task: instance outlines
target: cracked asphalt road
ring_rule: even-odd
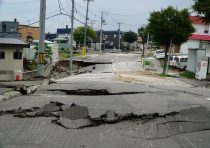
[[[0,148],[70,148],[107,148],[111,147],[116,148],[126,148],[130,147],[135,148],[189,148],[195,147],[204,148],[210,148],[210,116],[209,112],[210,108],[210,101],[206,98],[210,98],[210,90],[203,88],[178,87],[173,86],[141,84],[112,81],[116,76],[116,72],[104,73],[108,70],[110,71],[110,67],[106,65],[98,68],[92,74],[84,74],[78,75],[73,78],[69,78],[61,79],[56,83],[39,88],[36,93],[19,97],[0,104],[0,110],[8,110],[21,108],[26,109],[34,107],[41,107],[47,104],[51,101],[57,101],[67,105],[74,103],[78,105],[87,107],[92,117],[97,117],[108,111],[112,111],[124,115],[130,113],[141,115],[157,113],[165,117],[153,118],[144,122],[137,118],[126,120],[112,124],[102,124],[99,126],[89,127],[81,129],[67,129],[52,123],[53,117],[18,118],[13,116],[12,114],[0,115]],[[106,95],[99,95],[92,90],[105,90]],[[83,95],[78,95],[79,91],[83,91]],[[130,62],[130,60],[135,58],[128,57]],[[170,113],[170,117],[165,115]],[[121,59],[125,60],[126,56]]]

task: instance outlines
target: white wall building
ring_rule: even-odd
[[[29,45],[21,40],[13,38],[0,38],[0,80],[10,81],[13,80],[14,76],[14,71],[18,71],[23,72],[23,48],[28,47],[29,47]]]
[[[190,16],[190,19],[193,23],[193,27],[195,28],[195,32],[190,36],[188,41],[186,43],[182,44],[180,50],[180,54],[188,54],[188,49],[197,48],[201,48],[206,49],[208,55],[209,54],[210,56],[210,24],[205,24],[202,19],[196,16]]]
[[[200,60],[209,62],[208,63],[207,68],[207,75],[209,75],[210,73],[210,24],[205,24],[202,18],[195,16],[190,16],[190,19],[193,23],[193,27],[195,28],[195,32],[190,36],[188,41],[186,43],[182,44],[180,50],[180,54],[188,54],[188,61],[187,70],[193,72],[194,74],[197,70],[196,68],[198,63]]]

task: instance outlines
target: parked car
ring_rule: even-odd
[[[154,57],[158,59],[162,59],[165,58],[165,51],[162,49],[158,50],[156,50],[154,54]]]
[[[170,66],[171,66],[175,67],[176,65],[176,57],[178,56],[175,56],[171,55],[170,58]]]
[[[187,67],[188,56],[177,56],[175,59],[176,63],[176,67],[180,69],[184,69],[184,71]]]

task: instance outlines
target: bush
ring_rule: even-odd
[[[149,61],[144,60],[144,65],[151,65],[151,62]]]
[[[190,79],[194,79],[195,78],[195,74],[191,72],[185,71],[183,73],[182,71],[179,75],[182,77],[184,77]]]

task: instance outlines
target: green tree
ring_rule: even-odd
[[[163,45],[166,47],[164,64],[163,73],[164,75],[166,71],[166,68],[168,53],[171,41],[176,45],[180,45],[188,40],[188,38],[195,30],[192,25],[192,23],[189,19],[189,13],[187,9],[185,9],[178,11],[179,10],[172,8],[174,7],[168,7],[168,8],[157,11],[151,13],[149,19],[148,30],[152,36],[153,41],[158,43],[159,45]]]
[[[193,8],[196,13],[201,17],[203,18],[206,23],[210,23],[210,0],[194,0],[195,4],[194,2]]]
[[[74,39],[76,41],[83,42],[84,41],[85,31],[85,27],[79,27],[75,29],[73,33]],[[87,39],[95,39],[96,37],[96,32],[90,27],[88,27],[87,32]]]
[[[144,56],[145,47],[144,46],[147,41],[148,35],[148,29],[146,27],[142,27],[138,29],[138,33],[142,40],[142,42],[141,42],[143,45],[143,50],[142,57],[144,57]]]
[[[134,42],[137,41],[137,33],[130,31],[129,32],[125,32],[123,35],[123,40],[128,43],[129,43],[129,45]]]
[[[130,32],[125,32],[123,35],[123,39],[125,42],[132,43],[136,41],[137,39],[137,34],[135,32],[129,31]]]

